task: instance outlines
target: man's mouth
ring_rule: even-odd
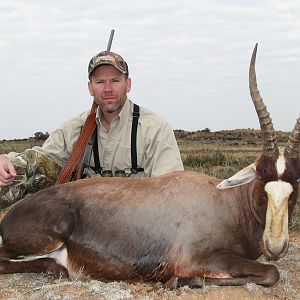
[[[115,100],[115,97],[104,97],[106,98],[102,98],[102,100],[107,101]]]

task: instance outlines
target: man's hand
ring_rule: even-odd
[[[16,176],[17,175],[14,167],[10,160],[3,155],[0,155],[0,186],[7,186],[13,183],[13,181]]]

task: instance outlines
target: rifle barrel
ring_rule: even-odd
[[[107,51],[110,51],[111,49],[111,47],[112,43],[115,30],[113,29],[112,28],[110,35],[107,47]]]

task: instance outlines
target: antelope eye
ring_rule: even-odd
[[[258,179],[263,182],[264,181],[262,176],[258,176]]]
[[[300,178],[299,178],[295,181],[298,183],[300,183]]]

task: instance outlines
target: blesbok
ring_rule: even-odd
[[[171,287],[181,284],[192,286],[201,286],[204,278],[206,284],[229,285],[240,285],[250,282],[270,287],[279,280],[279,273],[275,265],[259,263],[255,260],[263,253],[267,258],[275,260],[285,255],[289,245],[288,220],[292,213],[297,197],[300,174],[299,144],[300,138],[300,117],[292,131],[286,146],[283,150],[278,147],[271,119],[257,88],[255,70],[257,44],[252,55],[249,74],[250,91],[260,123],[263,142],[263,152],[253,165],[231,179],[222,183],[218,180],[196,172],[176,172],[158,177],[145,179],[109,178],[96,178],[77,181],[51,187],[26,197],[9,209],[1,220],[0,229],[0,273],[29,272],[49,272],[56,276],[87,277],[103,280],[149,280],[160,281]],[[236,177],[243,178],[244,182],[236,182]]]

